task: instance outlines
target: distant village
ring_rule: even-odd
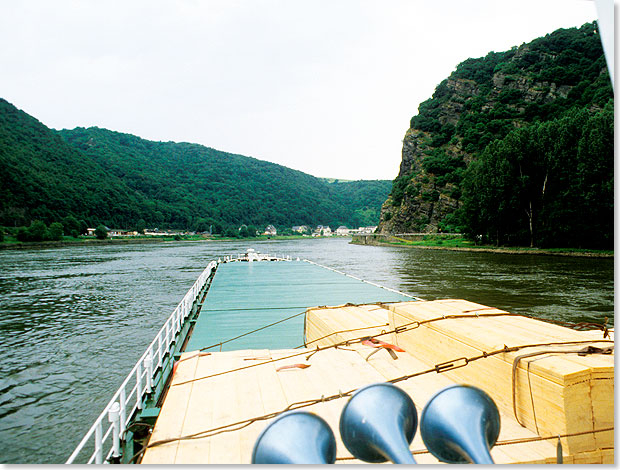
[[[349,236],[355,234],[371,234],[376,230],[377,226],[360,227],[356,229],[341,226],[334,230],[327,226],[319,225],[314,228],[306,225],[294,226],[290,230],[294,234],[298,234],[303,236],[314,237]],[[143,235],[152,236],[198,235],[212,235],[208,232],[179,231],[167,230],[160,230],[156,228],[154,229],[145,229]],[[136,231],[106,228],[109,237],[128,237],[141,235]],[[268,224],[264,231],[257,230],[256,235],[273,236],[279,235],[276,227]],[[87,228],[87,236],[94,236],[96,228]],[[239,232],[245,227],[247,230],[247,226],[243,225],[239,227]]]

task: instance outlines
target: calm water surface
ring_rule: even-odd
[[[61,463],[65,461],[180,300],[209,261],[226,255],[240,253],[250,246],[261,252],[305,258],[359,277],[429,300],[441,298],[462,298],[514,312],[567,321],[602,321],[607,316],[613,321],[614,278],[613,260],[563,257],[474,253],[349,245],[347,239],[315,239],[308,240],[226,243],[178,242],[142,245],[82,247],[0,251],[0,342],[3,352],[0,364],[0,463]]]

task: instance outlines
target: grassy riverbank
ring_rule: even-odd
[[[262,235],[257,237],[247,238],[205,237],[201,235],[183,235],[179,236],[141,236],[119,237],[111,237],[104,239],[98,239],[95,237],[80,237],[76,238],[65,236],[60,240],[52,241],[22,242],[13,237],[8,237],[2,242],[0,242],[0,249],[18,249],[41,248],[47,248],[63,246],[90,246],[114,244],[131,244],[156,243],[178,241],[205,242],[235,242],[245,241],[250,244],[255,241],[274,240],[291,240],[309,238],[301,235],[273,236]]]
[[[458,235],[442,234],[430,234],[422,237],[418,240],[409,240],[396,236],[386,236],[366,237],[364,243],[360,242],[360,238],[353,237],[352,243],[381,246],[401,246],[415,248],[460,251],[519,254],[552,255],[584,257],[598,257],[611,258],[615,255],[613,251],[605,250],[593,250],[569,248],[544,248],[516,247],[499,247],[491,245],[477,245],[472,241]]]

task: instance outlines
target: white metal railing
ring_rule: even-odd
[[[147,348],[115,394],[65,463],[73,463],[83,449],[90,443],[95,449],[86,463],[104,464],[104,447],[110,438],[109,449],[106,454],[106,459],[120,456],[120,441],[133,413],[142,407],[142,399],[145,393],[150,393],[153,387],[153,379],[155,371],[162,365],[163,357],[169,352],[173,342],[190,312],[194,302],[217,263],[213,260],[200,275],[159,331],[155,338]],[[108,426],[104,431],[104,424],[107,420]]]
[[[291,261],[290,255],[280,257],[276,255],[266,254],[257,252],[252,249],[250,249],[245,253],[238,254],[236,257],[230,256],[226,256],[223,261],[224,263],[242,261],[250,261],[248,262],[257,261]],[[222,262],[221,258],[217,262]]]

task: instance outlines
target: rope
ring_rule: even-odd
[[[480,309],[465,311],[461,314],[441,315],[443,316],[430,319],[406,323],[394,329],[374,336],[379,336],[394,333],[398,333],[413,330],[421,325],[443,320],[470,318],[496,317],[499,316],[525,316],[528,318],[534,318],[529,316],[500,311],[496,313],[488,313],[480,315],[477,313],[472,314],[469,312],[478,312],[484,310],[500,310],[493,307],[485,307]],[[348,303],[344,305],[336,306],[323,306],[308,308],[304,311],[244,333],[232,338],[201,348],[200,351],[207,350],[219,346],[221,351],[222,345],[266,329],[289,320],[305,315],[312,310],[321,309],[337,309],[347,307],[355,307],[363,305],[377,305],[385,309],[388,304],[397,302],[376,302],[359,304]],[[605,338],[609,337],[606,317],[605,324],[601,324],[588,322],[572,323],[553,320],[545,320],[547,321],[565,326],[570,326],[576,329],[588,327],[595,327],[602,330]],[[337,331],[298,346],[293,349],[305,348],[309,344],[322,340],[337,334],[358,331],[365,329],[379,328],[387,325],[383,325],[371,326]],[[257,309],[248,309],[244,308],[234,309],[229,309],[235,311],[258,310],[280,310],[298,308],[306,308],[302,306],[298,307],[276,307]],[[206,312],[215,310],[203,310]]]
[[[577,350],[556,350],[536,351],[518,356],[514,359],[512,369],[512,392],[513,412],[516,420],[522,427],[526,427],[520,420],[517,413],[516,404],[516,373],[519,362],[523,359],[545,354],[576,354],[580,355],[595,354],[611,354],[613,350],[613,346],[605,348],[600,348],[589,346],[585,348]],[[538,428],[534,406],[529,375],[529,369],[530,361],[528,361],[527,372],[528,378],[528,382],[530,389],[530,394],[534,420],[538,432]],[[572,342],[564,344],[579,344],[576,342]],[[607,340],[603,340],[600,342],[611,342]]]
[[[613,431],[615,427],[610,427],[593,430],[571,433],[549,436],[538,436],[526,438],[520,438],[512,439],[501,441],[496,442],[495,446],[519,444],[539,441],[550,440],[558,438],[566,438],[595,433]]]
[[[301,312],[272,323],[244,333],[237,336],[215,344],[205,347],[201,348],[200,351],[208,350],[209,349],[218,346],[221,348],[222,345],[257,332],[268,328],[283,322],[287,321],[305,314],[307,312]]]
[[[290,410],[308,407],[323,402],[331,401],[352,395],[358,388],[329,396],[292,403],[287,407],[279,411],[220,426],[188,435],[149,443],[148,447],[152,447],[175,441],[210,437],[225,432],[235,431],[246,427],[255,422],[270,419]],[[438,364],[428,369],[385,381],[393,384],[433,372],[440,373],[465,366],[472,362],[499,354],[516,351],[525,348],[555,345],[599,342],[614,343],[609,340],[558,342],[529,344],[509,347],[504,344],[504,348],[469,357],[461,357]],[[194,379],[173,385],[179,385],[205,379],[212,377],[269,363],[288,358],[307,354],[306,351],[283,358],[273,359],[268,361]],[[312,354],[338,346],[337,344],[322,348],[317,348]]]
[[[320,341],[334,335],[339,335],[337,334],[352,332],[359,331],[367,329],[374,329],[389,326],[389,323],[386,324],[370,326],[349,329],[336,331],[324,336],[307,342],[302,345],[298,346],[293,349],[298,349],[303,347],[307,347],[307,345]]]
[[[571,433],[549,436],[537,436],[526,438],[509,439],[501,441],[497,441],[494,446],[498,446],[519,444],[535,442],[555,439],[572,437],[589,434],[593,434],[601,432],[613,431],[615,427],[609,427],[607,428]],[[418,455],[431,453],[426,449],[419,450],[411,450],[412,455]],[[355,460],[356,458],[352,456],[347,456],[345,457],[337,457],[336,461],[349,460]]]
[[[374,335],[355,338],[330,345],[322,347],[318,347],[307,357],[307,361],[313,354],[327,349],[359,343],[363,341],[393,333],[400,333],[418,328],[421,325],[443,320],[467,318],[477,318],[501,316],[518,316],[520,315],[507,312],[501,312],[497,313],[490,313],[482,315],[461,314],[451,315],[447,315],[426,320],[410,322],[388,331],[383,331]],[[175,386],[181,385],[209,378],[258,366],[307,354],[307,352],[302,352],[250,365],[221,372],[173,384]],[[581,344],[597,342],[614,342],[610,340],[586,340],[584,341],[556,342],[546,343],[539,343],[528,346],[521,346],[516,349],[506,350],[498,350],[496,354],[500,352],[509,352],[518,350],[519,348],[568,344]],[[344,306],[326,307],[324,308],[340,308]],[[208,347],[209,348],[222,344],[221,342]],[[488,353],[483,352],[483,356],[476,358],[485,357]],[[266,329],[269,325],[260,328]]]
[[[337,309],[347,307],[357,307],[363,305],[386,305],[393,302],[384,303],[382,302],[377,302],[371,303],[358,304],[348,303],[344,305],[336,306],[324,306],[308,308],[304,306],[296,307],[285,307],[259,308],[255,309],[251,308],[227,309],[227,311],[237,311],[260,310],[281,310],[301,308],[307,309],[304,311],[293,315],[244,333],[232,338],[201,348],[200,351],[210,349],[219,346],[221,351],[222,345],[233,341],[284,322],[305,314],[309,311],[317,309]],[[221,311],[217,309],[212,309],[210,310],[202,310],[200,312]],[[298,346],[296,349],[304,346]],[[365,327],[369,329],[373,327]]]

